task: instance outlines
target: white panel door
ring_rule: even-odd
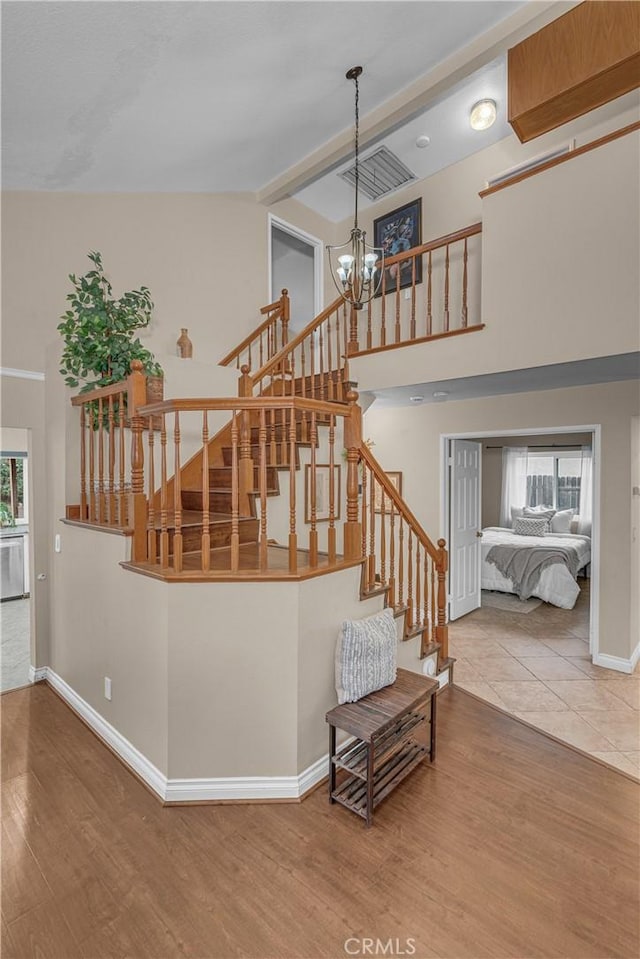
[[[449,557],[450,619],[454,620],[481,606],[481,585],[480,580],[481,556],[481,443],[463,440],[451,440],[450,477],[450,532]]]

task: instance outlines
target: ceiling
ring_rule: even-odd
[[[640,379],[640,353],[635,352],[526,369],[418,384],[372,391],[366,396],[375,400],[376,408],[405,406],[447,402],[507,394],[564,388],[583,385]],[[434,396],[435,393],[447,393],[445,396]],[[417,402],[411,397],[421,397]]]
[[[343,77],[346,69],[358,62],[366,68],[361,88],[364,116],[524,4],[499,0],[445,2],[390,0],[350,2],[280,2],[276,0],[220,2],[83,2],[2,2],[2,169],[4,189],[90,191],[185,191],[204,192],[255,191],[353,124],[353,85]],[[391,135],[392,149],[411,154],[410,166],[421,176],[490,142],[472,140],[460,117],[476,87],[466,82],[452,94],[456,110],[437,104],[424,116]],[[504,64],[494,62],[472,81],[488,89],[500,86],[499,101],[504,101]],[[421,152],[411,147],[418,130],[432,137],[432,146]],[[505,135],[504,113],[491,136]],[[347,215],[339,205],[330,212],[337,219]],[[343,185],[352,203],[352,191],[333,176],[330,183]]]

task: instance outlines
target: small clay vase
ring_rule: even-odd
[[[193,354],[193,345],[188,335],[188,330],[185,328],[181,328],[181,334],[177,341],[177,356],[185,359],[192,358]]]

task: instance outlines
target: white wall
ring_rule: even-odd
[[[548,427],[601,425],[601,480],[600,499],[601,523],[599,643],[601,652],[628,659],[639,638],[632,631],[632,595],[628,575],[620,576],[620,568],[628,569],[631,559],[631,456],[630,441],[631,419],[640,409],[640,386],[637,381],[624,382],[434,404],[393,409],[376,409],[375,403],[365,415],[365,433],[375,441],[375,454],[385,469],[403,471],[403,496],[432,539],[441,534],[440,439],[442,435],[465,433],[489,436],[497,430],[506,430],[516,436],[521,429],[532,429],[543,433]]]
[[[304,328],[315,317],[315,252],[313,247],[279,228],[273,223],[271,245],[272,269],[272,294],[274,301],[278,298],[282,289],[288,289],[290,301],[290,329],[296,332]]]

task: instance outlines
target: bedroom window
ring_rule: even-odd
[[[582,464],[582,451],[564,451],[556,453],[529,454],[527,458],[527,507],[543,506],[560,510],[572,508],[578,513],[580,509],[580,495]]]

